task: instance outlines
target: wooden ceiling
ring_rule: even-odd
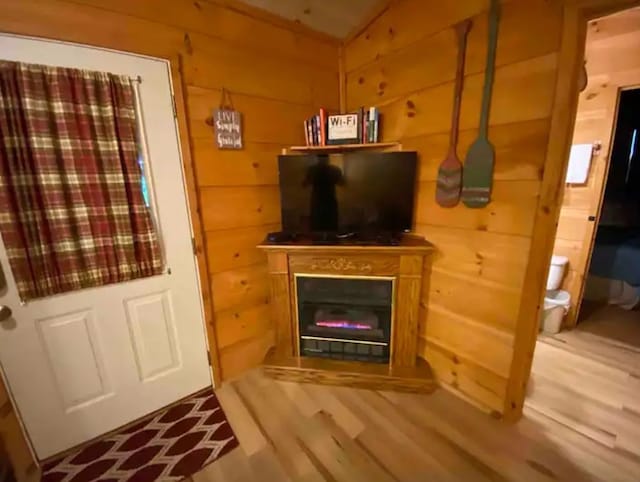
[[[340,39],[344,38],[369,18],[386,0],[240,0],[241,2],[267,11],[278,16],[301,23],[313,29]]]

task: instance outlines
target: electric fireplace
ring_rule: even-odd
[[[391,342],[394,290],[394,277],[324,276],[295,274],[299,352],[303,356],[378,363],[389,363]]]

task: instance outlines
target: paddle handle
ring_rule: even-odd
[[[458,53],[455,82],[452,121],[450,136],[449,156],[455,156],[459,133],[459,122],[464,79],[465,62],[467,38],[472,22],[469,18],[457,24],[455,27],[457,39]]]
[[[488,124],[492,94],[492,90],[495,70],[495,65],[498,37],[498,28],[500,12],[499,0],[491,0],[489,19],[487,64],[486,65],[484,91],[483,95],[481,116],[480,123],[480,137],[488,139]]]

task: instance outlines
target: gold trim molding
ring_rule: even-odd
[[[348,271],[356,271],[369,273],[373,271],[373,266],[367,262],[358,262],[342,257],[336,257],[338,258],[320,259],[314,259],[311,265],[311,270],[325,270]]]

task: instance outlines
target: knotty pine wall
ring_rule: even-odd
[[[266,258],[254,247],[270,231],[277,230],[280,222],[279,199],[277,183],[277,156],[283,147],[303,142],[302,121],[322,106],[338,110],[338,43],[305,30],[292,22],[253,15],[227,1],[201,0],[2,0],[0,31],[58,39],[169,58],[182,54],[188,120],[205,236],[215,317],[215,329],[219,343],[222,378],[227,379],[259,363],[272,341],[273,334],[267,311],[268,293]],[[221,151],[215,147],[212,129],[204,123],[220,100],[222,86],[231,92],[234,107],[243,113],[245,150]],[[206,307],[211,307],[207,293]]]
[[[640,7],[589,22],[585,53],[588,78],[587,88],[580,96],[572,144],[601,142],[602,147],[599,153],[594,155],[588,181],[585,185],[567,185],[565,189],[554,249],[555,254],[564,255],[569,258],[569,267],[562,288],[570,292],[572,298],[571,309],[565,320],[566,325],[573,326],[575,322],[591,255],[592,243],[599,218],[600,205],[609,162],[609,155],[616,122],[618,93],[622,87],[640,86]],[[588,221],[589,215],[597,219],[593,222]]]
[[[474,23],[468,39],[465,87],[462,104],[459,156],[463,159],[477,132],[487,48],[488,0],[463,0],[452,2],[429,0],[399,0],[365,30],[345,46],[346,104],[351,111],[362,105],[377,105],[381,108],[383,141],[400,141],[406,150],[418,150],[421,162],[414,229],[436,245],[437,251],[423,288],[419,354],[430,362],[439,380],[489,410],[504,414],[513,353],[514,338],[548,141],[562,26],[561,2],[511,0],[503,2],[497,57],[497,68],[490,120],[490,137],[496,147],[495,179],[492,202],[486,209],[474,210],[461,206],[451,209],[440,208],[435,201],[435,183],[438,165],[447,154],[456,56],[455,23],[472,16]]]
[[[0,460],[4,463],[6,457],[10,462],[16,479],[20,482],[32,481],[33,482],[40,480],[29,449],[23,435],[21,426],[17,416],[13,409],[11,401],[1,378],[0,379]]]

